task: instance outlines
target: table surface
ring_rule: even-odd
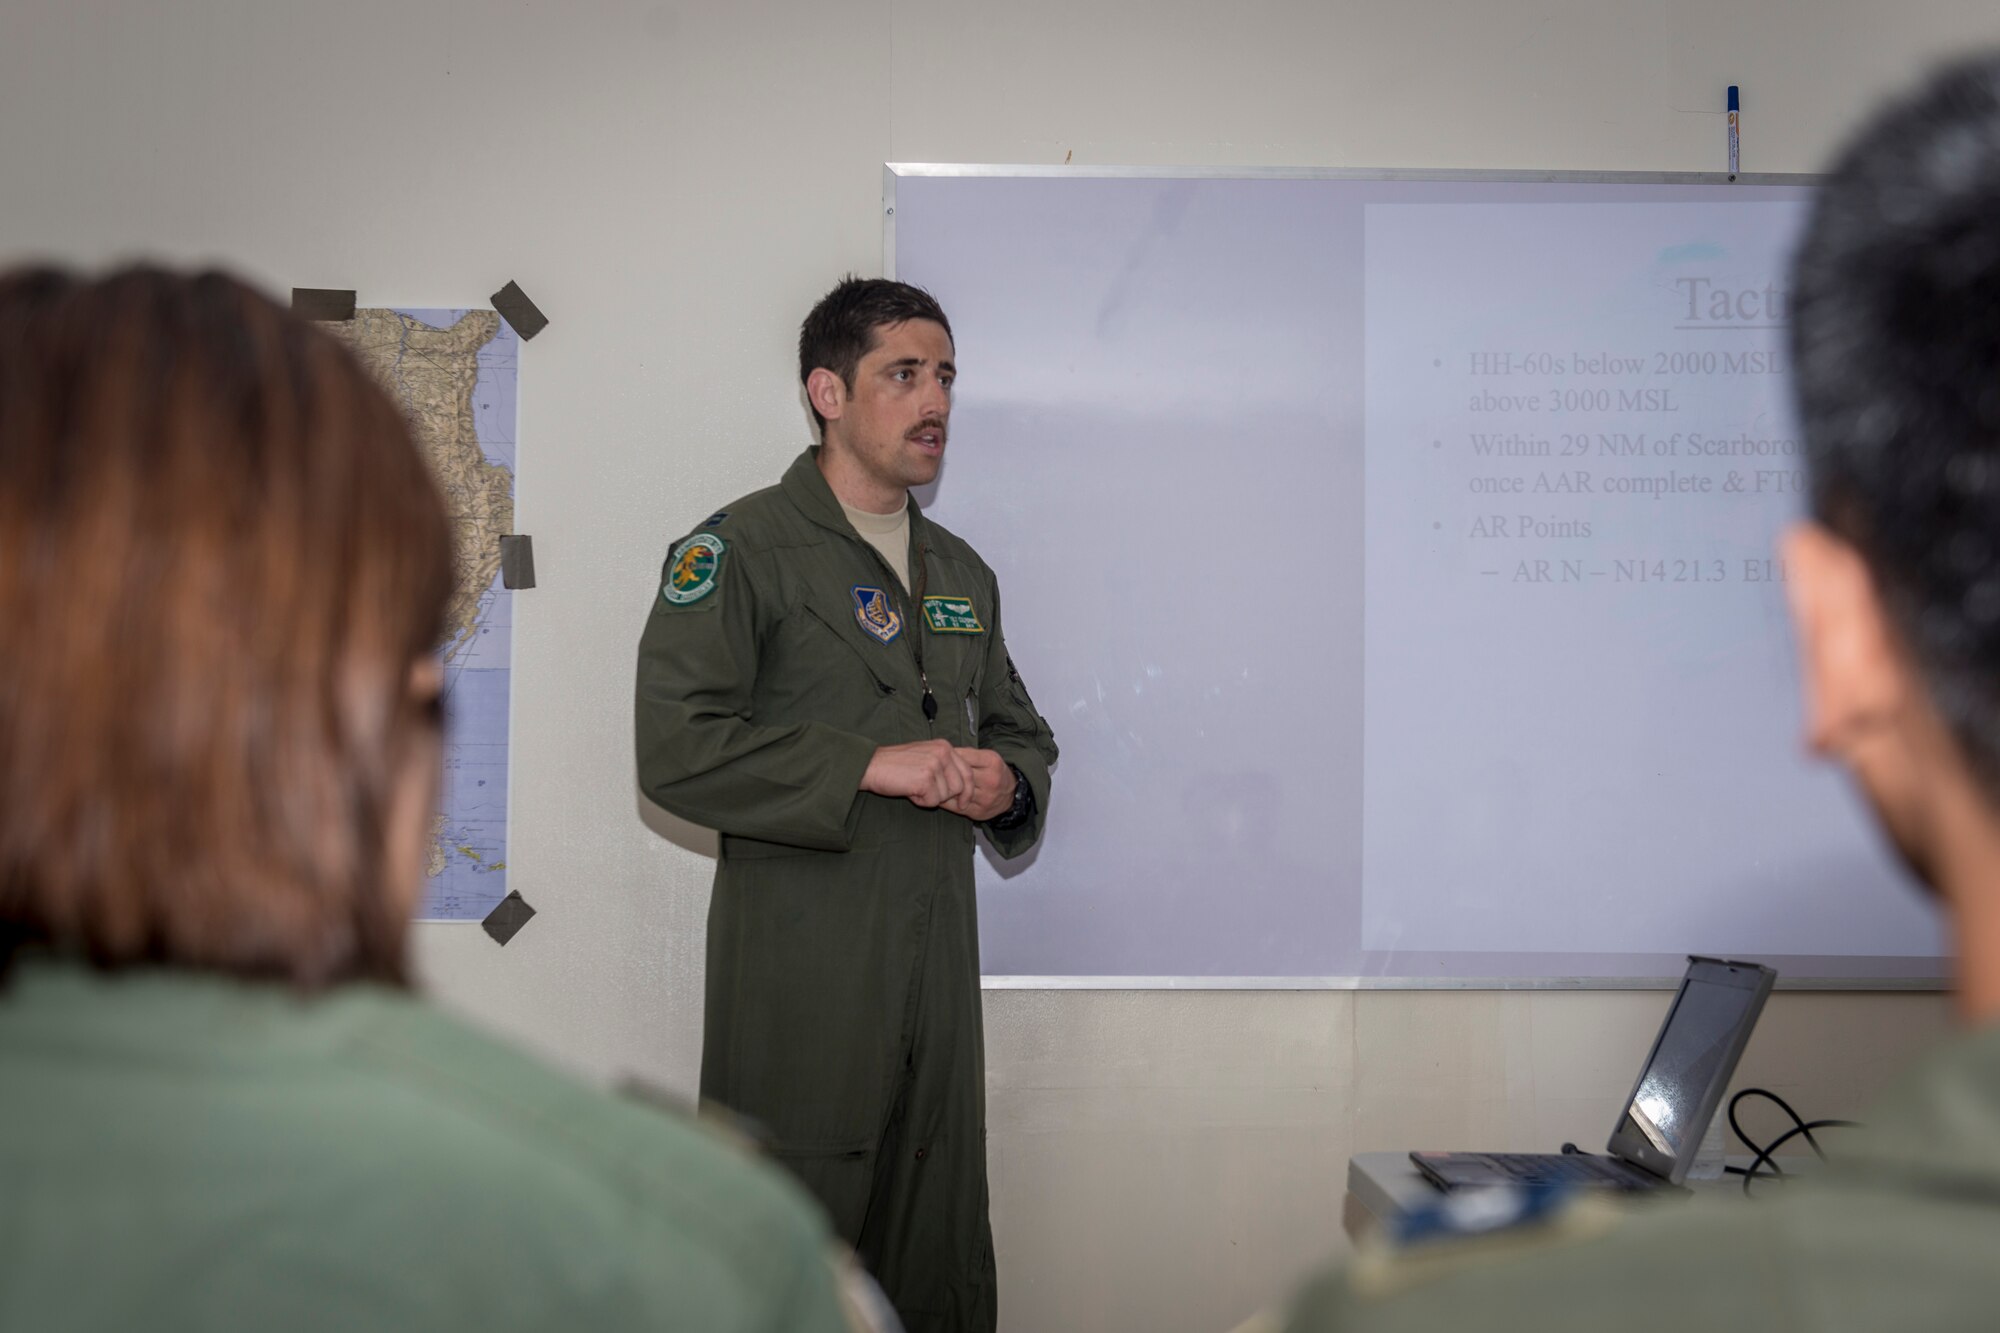
[[[1350,1157],[1342,1223],[1350,1238],[1358,1240],[1366,1230],[1393,1222],[1412,1210],[1434,1203],[1445,1196],[1417,1170],[1406,1152],[1368,1152]],[[1742,1177],[1725,1175],[1715,1180],[1688,1180],[1689,1189],[1700,1195],[1742,1196]],[[1787,1173],[1808,1168],[1813,1159],[1783,1158]],[[1729,1158],[1727,1164],[1746,1168],[1753,1159],[1747,1155]]]

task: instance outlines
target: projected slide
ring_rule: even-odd
[[[1586,206],[1372,204],[1365,209],[1366,687],[1362,942],[1371,950],[1530,950],[1551,944],[1597,953],[1705,946],[1723,920],[1738,950],[1919,953],[1935,946],[1929,924],[1886,887],[1893,879],[1837,778],[1805,762],[1775,535],[1802,509],[1803,465],[1784,380],[1785,261],[1804,210],[1785,202],[1716,210],[1608,203]]]

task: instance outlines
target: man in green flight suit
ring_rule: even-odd
[[[1291,1315],[1296,1333],[1435,1329],[1608,1330],[1985,1330],[2000,1322],[2000,854],[2000,57],[1948,69],[1873,121],[1845,151],[1819,199],[1792,274],[1792,362],[1809,467],[1812,517],[1785,536],[1787,588],[1798,632],[1810,744],[1848,770],[1911,871],[1941,902],[1957,952],[1956,999],[1965,1030],[1899,1085],[1821,1173],[1753,1205],[1666,1201],[1634,1214],[1584,1204],[1543,1228],[1371,1256],[1310,1286]]]
[[[907,491],[936,479],[946,442],[955,365],[948,320],[929,294],[902,283],[848,278],[811,311],[800,332],[800,375],[823,437],[774,486],[734,501],[672,547],[640,644],[636,712],[639,779],[652,801],[723,836],[708,926],[703,1097],[754,1121],[876,1275],[911,1332],[994,1329],[997,1307],[986,1187],[983,1059],[973,861],[976,825],[1003,857],[1025,852],[1040,835],[1057,748],[1005,650],[995,576],[969,545],[924,517]]]

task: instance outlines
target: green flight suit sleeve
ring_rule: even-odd
[[[645,796],[675,815],[723,833],[818,850],[845,851],[850,846],[860,809],[859,783],[877,747],[871,739],[815,721],[781,726],[757,725],[752,706],[760,647],[775,598],[757,585],[752,553],[733,545],[720,555],[712,589],[696,600],[676,606],[657,590],[639,648],[636,699],[636,745],[639,780]]]
[[[992,597],[993,623],[985,639],[987,654],[979,700],[979,746],[996,752],[1026,777],[1034,794],[1035,811],[1027,821],[1011,829],[997,830],[990,823],[984,826],[994,849],[1008,859],[1029,850],[1041,837],[1051,792],[1050,767],[1057,761],[1058,749],[1051,730],[1036,708],[1005,646],[997,588]]]

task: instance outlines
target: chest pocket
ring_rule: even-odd
[[[823,658],[826,669],[831,673],[856,666],[873,681],[878,691],[884,694],[893,694],[900,682],[897,657],[909,657],[908,647],[900,643],[883,644],[868,640],[855,625],[851,608],[843,615],[840,610],[826,606],[822,597],[809,596],[800,603],[798,612],[804,632],[802,636],[810,652]]]

